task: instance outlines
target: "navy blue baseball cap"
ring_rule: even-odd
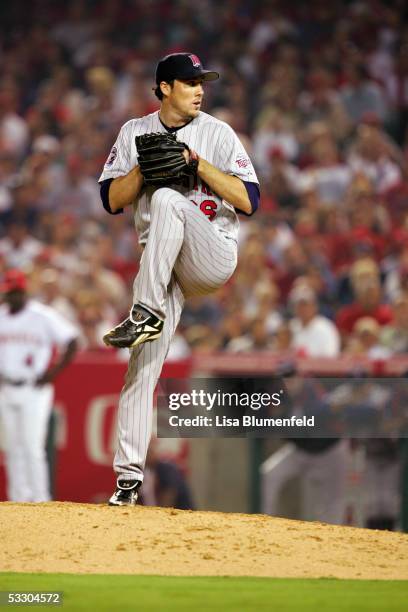
[[[195,54],[187,53],[175,53],[166,56],[158,62],[156,73],[156,84],[159,85],[162,81],[169,82],[175,79],[182,80],[187,80],[201,78],[206,81],[211,81],[219,78],[219,73],[214,71],[205,70],[200,60]]]

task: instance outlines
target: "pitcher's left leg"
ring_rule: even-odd
[[[114,469],[121,480],[143,480],[143,472],[152,430],[153,406],[153,397],[155,388],[174,333],[179,321],[184,302],[184,298],[181,290],[174,277],[170,283],[166,305],[167,311],[163,332],[158,340],[141,346],[133,350],[130,357],[126,379],[119,402],[118,427],[118,448],[114,461]]]

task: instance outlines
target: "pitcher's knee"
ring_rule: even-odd
[[[151,200],[150,207],[151,211],[159,211],[161,215],[164,208],[166,211],[171,210],[182,215],[182,212],[185,207],[189,208],[191,205],[185,196],[171,188],[163,187],[156,190],[153,195]]]
[[[166,203],[166,201],[174,192],[175,191],[171,189],[166,187],[162,187],[155,190],[151,198],[151,206],[160,205]]]
[[[162,187],[157,189],[156,189],[152,196],[151,201],[151,207],[162,206],[170,206],[175,203],[179,200],[185,198],[180,193],[171,188],[167,187]]]
[[[230,260],[229,265],[225,265],[222,270],[218,269],[217,270],[218,275],[217,280],[217,285],[214,290],[217,290],[226,284],[233,275],[236,269],[236,260],[232,259]]]

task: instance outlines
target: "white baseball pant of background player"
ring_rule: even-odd
[[[47,385],[42,388],[37,388],[30,383],[20,387],[3,384],[0,393],[0,420],[6,460],[7,482],[7,496],[10,501],[29,502],[37,502],[50,500],[48,468],[45,448],[48,425],[53,403],[53,385]]]
[[[140,269],[134,284],[134,303],[140,303],[166,322],[159,339],[132,350],[125,385],[120,398],[118,423],[119,445],[114,462],[114,468],[123,480],[143,480],[143,471],[152,429],[153,405],[153,393],[183,308],[185,297],[210,293],[224,284],[234,272],[237,261],[237,245],[235,240],[229,238],[183,195],[171,188],[160,188],[153,194],[150,207],[151,221],[148,240],[142,257]]]
[[[6,307],[2,307],[0,314],[0,373],[2,381],[0,388],[0,426],[5,453],[7,478],[7,494],[9,500],[22,502],[26,501],[37,502],[50,500],[48,465],[46,458],[45,445],[54,392],[52,383],[36,386],[35,381],[42,376],[48,367],[54,346],[63,347],[79,336],[74,326],[49,307],[30,299],[18,313],[10,314]]]
[[[318,453],[310,453],[298,448],[294,443],[290,442],[285,444],[261,465],[262,512],[273,516],[277,516],[280,494],[283,486],[288,480],[297,476],[301,476],[302,502],[302,519],[307,520],[318,520],[334,524],[343,524],[345,519],[346,482],[348,470],[348,440],[341,440],[329,448]]]

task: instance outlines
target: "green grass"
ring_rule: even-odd
[[[143,612],[165,612],[169,611],[210,612],[216,611],[253,612],[263,611],[286,612],[405,612],[408,608],[408,581],[368,581],[325,579],[308,580],[304,579],[276,579],[262,578],[172,577],[105,575],[39,574],[0,573],[0,591],[64,591],[64,602],[62,607],[58,606],[55,610],[107,610],[112,611],[139,610]],[[4,610],[17,609],[17,606],[6,606]]]

